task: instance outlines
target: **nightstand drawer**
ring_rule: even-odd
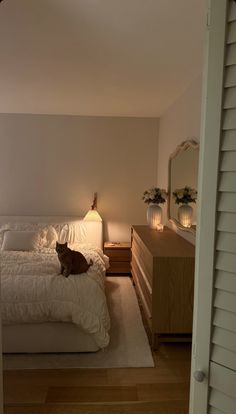
[[[105,247],[104,252],[110,259],[110,260],[118,262],[118,261],[125,262],[130,262],[131,257],[131,253],[130,249],[114,249],[106,248]]]
[[[131,252],[130,248],[131,246],[130,242],[105,242],[104,245],[104,254],[108,256],[109,258],[110,263],[110,267],[107,271],[107,274],[129,274],[130,272],[130,268]]]
[[[116,262],[117,261],[111,261],[110,259],[110,266],[108,270],[107,271],[108,274],[126,274],[130,273],[130,262],[124,262],[120,261]]]

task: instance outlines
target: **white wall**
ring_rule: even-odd
[[[199,76],[189,87],[182,96],[177,99],[174,103],[161,117],[159,121],[158,157],[157,167],[158,166],[157,180],[158,186],[168,189],[168,165],[169,157],[175,150],[178,145],[183,141],[193,138],[199,142],[200,136],[200,124],[201,110],[202,88],[202,80]],[[164,221],[167,222],[166,207],[165,209]]]
[[[128,240],[130,236],[130,224],[146,224],[146,207],[141,199],[143,191],[156,183],[157,167],[157,148],[158,120],[153,118],[117,118],[39,115],[0,114],[0,215],[84,215],[91,204],[94,190],[98,192],[98,210],[104,220],[105,230],[105,238],[109,240]]]

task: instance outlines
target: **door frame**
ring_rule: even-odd
[[[224,67],[226,19],[228,0],[208,0],[206,41],[205,45],[205,63],[203,77],[203,87],[199,169],[198,185],[199,203],[197,226],[196,243],[195,283],[194,302],[193,335],[190,400],[190,414],[206,414],[208,409],[209,369],[211,336],[213,291],[215,254],[217,208],[218,170],[219,165],[221,132]],[[193,379],[193,373],[197,370],[204,371],[205,377],[204,382],[198,382]]]

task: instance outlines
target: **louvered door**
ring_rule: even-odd
[[[208,40],[208,54],[205,84],[205,97],[203,113],[202,146],[200,185],[200,214],[199,218],[200,228],[197,241],[196,292],[196,299],[194,326],[190,412],[196,414],[236,414],[236,3],[232,0],[211,0],[208,18],[209,29]],[[203,206],[208,196],[208,206]]]
[[[216,254],[214,284],[212,334],[210,360],[210,384],[209,403],[211,413],[220,412],[231,414],[236,413],[236,6],[235,2],[230,1],[227,17],[226,38],[225,68],[223,102],[222,137],[220,146],[219,179],[218,192],[217,215]]]

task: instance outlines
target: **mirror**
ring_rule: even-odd
[[[180,228],[195,233],[196,229],[196,217],[197,203],[194,202],[197,196],[198,163],[199,161],[199,144],[194,140],[189,140],[184,142],[176,148],[175,152],[170,156],[169,163],[169,177],[168,200],[168,219],[176,224]],[[173,196],[173,192],[175,192],[175,196]],[[181,190],[176,192],[176,190]]]

